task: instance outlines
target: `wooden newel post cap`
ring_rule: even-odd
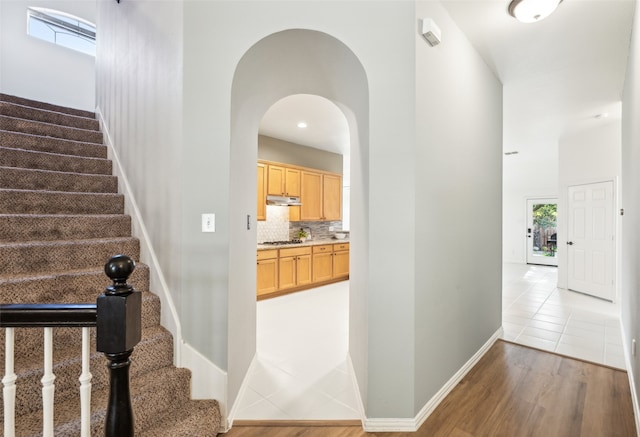
[[[113,281],[113,285],[107,287],[104,293],[97,298],[97,350],[104,353],[117,354],[132,350],[141,338],[141,293],[134,290],[132,286],[126,283],[128,278],[135,268],[135,263],[130,257],[123,255],[116,255],[105,264],[105,273]]]
[[[131,286],[127,284],[127,280],[134,270],[135,268],[135,262],[129,257],[125,255],[115,255],[108,260],[104,268],[105,273],[113,282],[113,286],[107,287],[106,293],[120,293],[134,290]]]

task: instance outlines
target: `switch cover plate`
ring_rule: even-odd
[[[202,214],[202,232],[215,232],[215,214],[211,213],[207,213],[209,214]]]

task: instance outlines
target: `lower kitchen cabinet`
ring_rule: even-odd
[[[259,296],[263,294],[271,293],[277,291],[278,287],[278,250],[264,250],[257,252],[257,295]]]
[[[349,277],[349,243],[342,243],[338,244],[333,244],[333,278]]]
[[[320,282],[333,279],[333,256],[332,245],[327,245],[313,246],[313,282]]]
[[[279,289],[284,289],[304,285],[311,283],[311,273],[312,269],[311,262],[311,247],[305,247],[299,248],[281,249],[279,257]]]
[[[311,246],[258,250],[257,255],[257,299],[276,296],[317,286],[348,279],[349,275],[349,243],[336,243]]]

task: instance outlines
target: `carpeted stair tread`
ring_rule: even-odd
[[[92,302],[112,283],[101,268],[91,267],[93,268],[34,274],[28,273],[17,275],[6,273],[0,274],[0,303],[53,303],[57,302],[70,303]],[[127,282],[139,291],[149,291],[149,269],[147,265],[137,262],[135,270]]]
[[[162,420],[153,428],[137,434],[137,437],[210,437],[218,435],[218,428],[221,421],[219,406],[216,400],[191,400],[178,411],[173,411],[170,415],[166,415],[164,420]]]
[[[24,214],[28,213],[39,214],[124,214],[124,198],[122,194],[102,193],[73,193],[49,191],[26,190],[0,189],[0,214]]]
[[[0,115],[0,129],[10,131],[26,133],[64,139],[92,143],[102,144],[103,140],[102,133],[98,131],[81,129],[53,124]]]
[[[101,239],[53,241],[46,241],[11,243],[0,245],[0,263],[3,267],[0,277],[8,277],[7,271],[12,275],[25,274],[34,274],[50,272],[93,268],[97,265],[103,265],[114,254],[123,253],[135,259],[139,259],[139,240],[132,237]]]
[[[167,367],[131,380],[131,397],[134,414],[134,428],[136,435],[145,429],[156,424],[159,417],[164,417],[179,409],[180,405],[187,403],[189,397],[190,373],[187,369],[171,368]],[[79,396],[61,402],[57,402],[54,417],[55,426],[54,433],[55,437],[78,437],[80,428],[79,407]],[[104,422],[108,397],[108,390],[92,390],[91,403],[92,407],[91,424],[91,435],[95,436],[104,435]],[[16,417],[18,431],[16,435],[22,437],[42,436],[42,418],[39,411]],[[199,435],[191,434],[195,437]]]
[[[94,112],[72,108],[34,100],[16,96],[0,93],[0,101],[13,103],[34,108],[42,109],[82,117],[95,119],[96,117]]]
[[[110,193],[117,193],[118,189],[117,179],[115,176],[103,175],[95,175],[54,171],[44,170],[35,170],[22,168],[6,167],[0,166],[0,188],[28,190],[45,190],[63,192]]]
[[[37,151],[83,157],[101,158],[106,159],[108,154],[107,146],[100,144],[69,140],[62,139],[45,136],[26,133],[8,131],[0,129],[0,147]]]
[[[86,157],[57,153],[26,150],[18,148],[0,147],[0,166],[27,169],[32,169],[98,175],[112,176],[112,161],[102,158]]]
[[[16,118],[28,119],[33,121],[37,121],[88,130],[99,131],[99,122],[94,118],[82,117],[49,110],[31,107],[15,103],[0,101],[0,115],[4,115]]]
[[[130,236],[131,230],[131,216],[120,214],[73,215],[29,214],[0,214],[0,243],[9,242],[65,240],[74,238],[83,239],[125,237]]]

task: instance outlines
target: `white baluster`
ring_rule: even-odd
[[[4,437],[15,437],[15,401],[16,389],[15,382],[17,378],[14,372],[14,328],[5,328],[5,374],[2,380],[3,386],[4,412]]]
[[[82,329],[82,373],[79,379],[80,383],[81,415],[81,437],[91,437],[90,430],[91,388],[92,375],[90,372],[90,329],[86,327]]]
[[[54,394],[55,388],[54,384],[55,376],[53,372],[53,328],[48,327],[44,329],[44,375],[41,381],[42,385],[43,407],[43,437],[53,437],[54,421]]]

